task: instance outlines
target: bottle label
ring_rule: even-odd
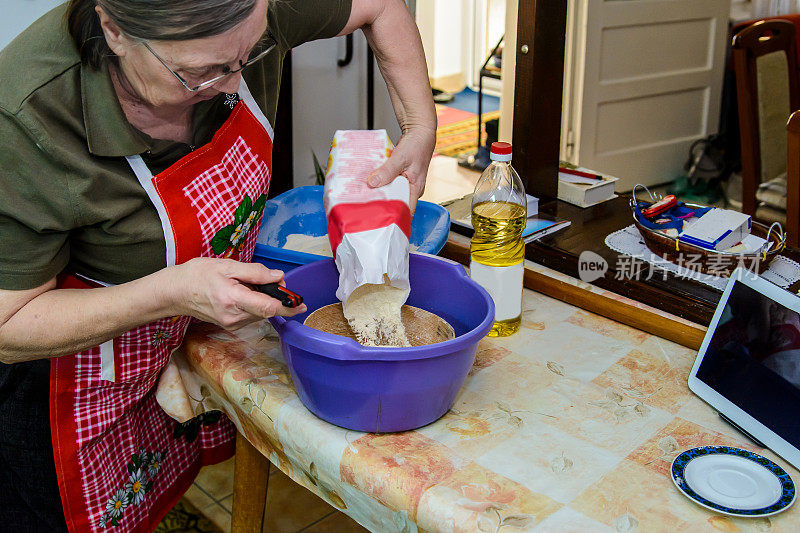
[[[499,267],[485,265],[473,260],[470,264],[470,277],[487,291],[493,299],[495,306],[495,321],[514,319],[522,314],[522,295],[524,267],[522,262],[515,265]]]

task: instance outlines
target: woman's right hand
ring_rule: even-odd
[[[216,324],[228,330],[235,330],[253,322],[277,315],[284,316],[292,316],[303,313],[307,310],[305,303],[295,308],[284,307],[281,302],[262,293],[251,289],[248,285],[257,285],[282,281],[284,273],[278,270],[271,270],[259,263],[245,263],[229,259],[205,258],[196,258],[173,268],[175,279],[177,314],[192,316],[201,320]]]

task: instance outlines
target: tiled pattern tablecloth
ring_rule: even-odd
[[[779,463],[799,482],[799,473],[772,453],[756,447],[719,419],[716,413],[689,391],[685,382],[696,352],[526,289],[521,332],[505,339],[485,339],[480,343],[476,361],[451,411],[438,421],[417,431],[385,435],[367,434],[335,427],[313,416],[298,399],[274,331],[265,324],[232,334],[204,325],[185,340],[185,356],[197,379],[201,409],[223,408],[251,443],[289,476],[371,530],[379,532],[648,531],[800,531],[800,510],[794,508],[770,518],[744,519],[726,517],[701,508],[681,495],[668,476],[671,460],[683,450],[700,445],[731,445],[753,450]]]

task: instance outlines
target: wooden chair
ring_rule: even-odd
[[[800,243],[800,111],[796,111],[790,116],[787,126],[788,133],[787,152],[787,181],[786,230],[788,234],[787,242],[790,246],[797,247]]]
[[[732,52],[736,79],[742,162],[742,211],[763,221],[780,220],[784,215],[778,210],[759,206],[756,198],[759,184],[784,176],[786,171],[787,151],[786,121],[792,111],[800,108],[800,80],[797,75],[797,56],[794,24],[784,20],[774,19],[759,21],[740,31],[733,37]]]

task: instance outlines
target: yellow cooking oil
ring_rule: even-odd
[[[487,335],[489,337],[504,337],[509,336],[517,332],[521,325],[521,315],[512,319],[495,321],[491,329]]]
[[[521,236],[526,223],[526,208],[516,203],[500,201],[488,201],[475,204],[472,210],[472,222],[474,233],[470,247],[472,261],[491,267],[508,267],[521,264],[524,259],[524,243]],[[488,337],[501,337],[508,336],[518,331],[521,321],[521,314],[513,318],[495,321]],[[519,288],[517,289],[511,297],[520,298]],[[493,298],[503,297],[503,295],[492,294]],[[500,305],[496,300],[496,306]]]

